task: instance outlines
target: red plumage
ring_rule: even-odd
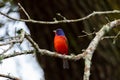
[[[54,43],[54,47],[56,51],[56,52],[66,55],[68,54],[68,47],[67,40],[65,36],[60,36],[56,34],[55,33]]]
[[[54,47],[56,51],[57,52],[63,55],[67,55],[68,53],[68,49],[67,38],[66,38],[64,33],[62,29],[57,29],[55,32],[54,43]],[[68,69],[69,68],[68,61],[64,59],[63,60],[63,68],[67,68]]]

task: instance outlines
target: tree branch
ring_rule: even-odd
[[[13,46],[15,44],[11,43],[8,49],[5,50],[1,53],[0,54],[1,55],[5,53],[10,50]]]
[[[0,77],[9,78],[7,79],[14,80],[21,80],[19,78],[9,75],[4,74],[0,74]]]
[[[30,36],[29,34],[28,36],[27,32],[26,34],[24,30],[21,30],[21,34],[18,36],[16,37],[20,37],[20,40],[15,40],[17,39],[13,40],[10,41],[6,42],[5,42],[1,44],[0,45],[0,46],[5,45],[11,44],[15,43],[13,44],[17,43],[21,43],[25,37],[29,42],[30,42],[35,50],[31,50],[19,52],[15,52],[12,54],[3,54],[3,53],[0,55],[1,59],[0,57],[1,60],[13,57],[20,55],[27,54],[31,54],[36,53],[36,52],[41,54],[42,55],[47,55],[48,56],[62,58],[72,60],[78,60],[84,57],[85,56],[84,52],[83,54],[73,55],[64,55],[54,52],[52,52],[48,50],[44,49],[40,49],[37,43],[34,41],[33,40]],[[11,48],[10,46],[9,50]],[[7,50],[8,52],[8,49]]]
[[[85,52],[86,54],[85,58],[83,59],[85,59],[85,63],[84,74],[84,80],[89,80],[90,72],[91,61],[93,54],[96,49],[97,46],[101,39],[104,35],[104,34],[108,32],[113,28],[119,25],[120,25],[120,19],[113,21],[105,25],[101,28],[99,32],[97,32],[95,37],[91,42]]]
[[[26,11],[19,2],[18,4],[19,6],[23,11],[29,20],[31,19],[29,15]]]
[[[21,55],[33,54],[35,51],[36,50],[24,50],[26,51],[19,52],[15,52],[11,54],[6,54],[0,55],[1,59],[2,60],[7,59],[13,57],[15,57]]]
[[[16,43],[20,43],[24,40],[25,36],[24,38],[25,34],[25,31],[22,30],[21,29],[18,37],[14,37],[16,38],[12,40],[6,42],[0,43],[0,46],[11,44],[14,43],[12,44]],[[17,38],[19,39],[16,39]]]
[[[102,11],[104,12],[100,11],[96,12],[95,11],[92,13],[82,18],[78,19],[74,19],[68,20],[68,19],[57,21],[41,21],[30,19],[18,19],[8,16],[8,15],[1,12],[0,13],[2,15],[8,18],[16,21],[29,22],[43,24],[53,24],[66,23],[78,22],[81,21],[86,20],[96,15],[110,14],[120,13],[120,11],[118,10],[114,10],[112,11]],[[28,14],[26,11],[25,15],[27,13]]]
[[[72,60],[78,60],[82,58],[86,55],[85,53],[76,55],[64,55],[54,52],[49,51],[44,49],[40,49],[37,43],[34,42],[32,38],[28,35],[25,36],[26,38],[32,45],[36,50],[38,53],[41,53],[41,55],[45,55],[55,57],[67,59]]]

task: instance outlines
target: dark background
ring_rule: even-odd
[[[53,21],[53,18],[57,18],[55,19],[60,20],[64,19],[59,16],[55,13],[59,13],[68,19],[74,19],[81,18],[85,16],[86,16],[94,11],[106,11],[111,10],[120,9],[120,0],[18,0],[15,2],[20,2],[21,4],[25,9],[28,13],[32,19],[44,21]],[[53,41],[54,35],[53,30],[58,28],[62,28],[64,31],[68,39],[69,43],[69,53],[72,53],[77,54],[82,52],[82,49],[86,49],[88,45],[94,37],[95,35],[88,36],[86,37],[80,38],[77,36],[84,35],[83,30],[89,33],[91,33],[95,31],[99,31],[100,28],[105,24],[120,17],[120,14],[110,14],[108,15],[97,15],[90,18],[90,19],[79,22],[71,23],[64,23],[49,25],[45,24],[41,24],[27,23],[27,24],[29,28],[33,39],[38,43],[39,47],[43,49],[47,49],[51,51],[54,51],[53,45]],[[107,39],[101,40],[94,54],[92,61],[91,73],[90,80],[120,80],[120,69],[119,65],[120,61],[120,41],[119,37],[116,41],[116,44],[112,44],[113,39]],[[45,80],[82,80],[83,75],[84,71],[84,60],[74,61],[69,61],[70,68],[68,69],[63,69],[62,66],[62,60],[60,59],[47,56],[42,56],[39,54],[36,55],[38,61],[44,70],[45,76]],[[120,27],[112,30],[105,36],[115,35],[120,31]],[[27,19],[26,15],[20,9],[21,14],[21,18]],[[106,19],[107,16],[109,20]]]

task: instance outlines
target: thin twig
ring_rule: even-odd
[[[115,36],[113,40],[113,44],[115,44],[117,39],[120,34],[120,30],[116,36]]]
[[[83,32],[86,34],[84,35],[78,36],[79,38],[89,36],[97,33],[95,31],[91,33]]]
[[[12,54],[4,54],[0,56],[2,60],[7,59],[13,57],[15,57],[21,55],[33,54],[35,51],[33,50],[25,50],[21,52],[15,52]]]
[[[25,9],[24,9],[20,3],[18,3],[19,6],[23,11],[29,20],[31,19],[29,15]]]
[[[14,44],[12,42],[8,49],[4,50],[1,54],[0,52],[0,55],[2,55],[8,51],[12,48]]]
[[[114,36],[105,36],[101,38],[101,40],[106,39],[110,39],[111,38],[112,39],[116,37]]]
[[[4,74],[0,74],[0,77],[9,78],[7,79],[14,80],[21,80],[19,78],[12,76],[9,74],[8,75]]]
[[[66,17],[65,17],[59,13],[56,14],[61,17],[62,18],[64,19],[62,20],[67,20]]]
[[[118,10],[115,10],[111,11],[102,11],[104,12],[100,11],[96,12],[95,11],[92,13],[82,18],[76,19],[67,20],[69,19],[65,20],[55,21],[41,21],[30,19],[18,19],[8,16],[8,15],[1,12],[0,13],[2,15],[8,18],[16,21],[29,22],[41,24],[53,24],[66,23],[78,22],[81,21],[86,20],[96,15],[110,14],[113,14],[120,13],[120,11]]]
[[[14,39],[6,42],[0,43],[0,46],[7,45],[13,43],[19,43],[23,41],[24,39],[25,33],[24,29],[23,31],[21,31],[20,35],[20,39]]]

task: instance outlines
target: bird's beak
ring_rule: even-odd
[[[53,30],[54,33],[56,33],[56,30]]]

